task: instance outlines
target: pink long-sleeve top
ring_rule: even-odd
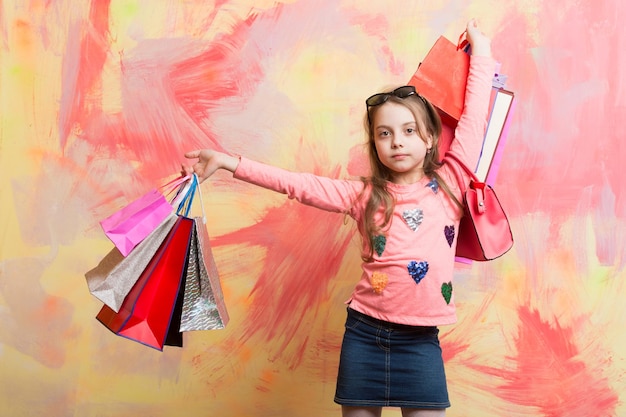
[[[363,262],[361,276],[348,302],[351,308],[369,316],[390,322],[418,326],[438,326],[456,322],[453,285],[454,258],[461,211],[433,179],[425,177],[416,183],[408,185],[388,183],[388,189],[394,196],[396,201],[392,219],[387,229],[375,240],[374,262]],[[365,186],[361,180],[333,179],[306,173],[295,173],[242,158],[233,177],[282,193],[302,203],[328,211],[348,214],[361,226],[367,198],[358,198]],[[451,148],[469,167],[477,166],[485,130],[492,80],[495,64],[490,57],[471,56],[464,110],[456,128]],[[437,171],[458,199],[462,198],[458,181],[448,162]],[[469,184],[469,177],[465,176],[464,181]]]

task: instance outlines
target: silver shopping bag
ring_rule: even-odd
[[[118,312],[124,300],[173,227],[178,217],[175,213],[170,213],[154,230],[125,257],[121,253],[117,247],[108,253],[94,269],[88,271],[85,275],[90,293],[116,312]]]
[[[181,320],[180,331],[209,330],[223,329],[229,321],[228,314],[224,300],[219,276],[210,245],[208,233],[201,217],[194,217],[194,228],[190,245]]]

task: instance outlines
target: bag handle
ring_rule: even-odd
[[[199,181],[197,176],[195,173],[184,178],[188,178],[184,185],[172,201],[172,205],[176,208],[176,212],[186,217],[189,215],[195,195],[197,192],[199,195],[201,207],[203,224],[206,224],[206,215],[201,192],[199,188]]]
[[[187,183],[180,194],[175,199],[173,204],[176,208],[176,213],[183,216],[187,217],[191,209],[192,204],[195,194],[197,186],[195,179],[192,177]]]
[[[484,201],[485,199],[485,188],[487,187],[485,183],[480,181],[474,172],[452,151],[447,151],[443,160],[450,159],[457,163],[453,168],[456,177],[462,192],[463,197],[467,205],[467,201],[465,197],[467,189],[462,174],[459,174],[458,167],[462,168],[470,177],[470,188],[476,191],[477,201],[477,205],[476,209],[478,213],[484,213],[486,209]]]
[[[463,31],[459,37],[457,44],[457,51],[462,50],[467,53],[469,54],[471,45],[470,45],[468,40],[466,36],[467,34],[467,30]]]
[[[202,197],[202,193],[200,188],[199,181],[197,176],[198,175],[194,173],[193,175],[197,184],[199,198],[200,200],[202,214],[202,218],[203,224],[206,224],[206,219],[205,210]]]
[[[187,176],[183,182],[176,181],[178,184],[178,189],[170,200],[170,204],[175,208],[179,207],[181,203],[185,198],[189,192],[191,188],[191,176]]]
[[[184,183],[191,178],[191,174],[186,176],[181,176],[174,179],[165,184],[158,187],[165,195],[169,194],[177,187]]]

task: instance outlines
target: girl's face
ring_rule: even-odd
[[[425,155],[432,145],[432,138],[421,138],[418,133],[417,124],[413,113],[406,107],[400,104],[389,101],[379,106],[376,110],[373,120],[373,131],[374,143],[380,162],[392,172],[392,182],[399,184],[411,184],[420,180],[424,175],[423,167]]]

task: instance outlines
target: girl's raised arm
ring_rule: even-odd
[[[486,56],[491,57],[491,41],[489,37],[482,33],[478,26],[476,19],[471,19],[467,25],[466,31],[467,35],[467,39],[471,46],[471,51],[472,55],[477,56]]]

